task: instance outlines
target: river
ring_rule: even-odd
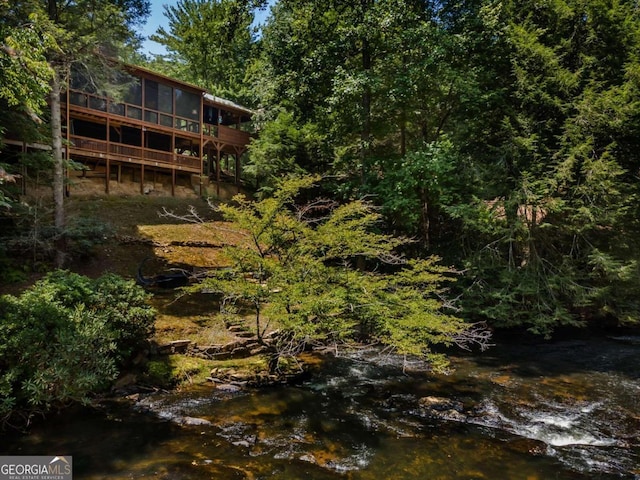
[[[485,353],[454,356],[451,375],[431,375],[418,367],[403,373],[400,359],[368,351],[328,358],[321,370],[295,385],[227,392],[203,386],[143,397],[134,405],[114,401],[104,403],[100,409],[76,409],[54,416],[23,435],[3,433],[0,449],[4,454],[73,455],[75,479],[381,479],[426,479],[435,480],[520,479],[527,480],[572,479],[640,479],[640,347],[634,338],[619,338],[497,345]]]

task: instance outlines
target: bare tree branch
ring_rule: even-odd
[[[296,217],[299,221],[303,221],[309,224],[316,223],[320,223],[328,218],[328,215],[325,216],[309,218],[309,215],[314,214],[317,212],[325,211],[329,213],[339,205],[337,201],[323,198],[319,198],[303,205],[295,205],[296,213]]]
[[[453,343],[464,350],[470,351],[472,346],[475,345],[479,347],[482,352],[494,345],[490,343],[490,341],[492,334],[485,322],[479,322],[470,325],[464,330],[453,335],[452,338]]]

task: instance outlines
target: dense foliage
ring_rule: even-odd
[[[168,22],[167,29],[161,27],[151,39],[166,47],[168,53],[167,57],[155,59],[153,66],[162,72],[202,86],[216,95],[238,101],[246,101],[251,97],[244,84],[247,66],[254,53],[255,36],[252,26],[254,17],[253,10],[266,2],[259,0],[180,0],[174,5],[163,6]]]
[[[640,281],[638,235],[638,144],[640,137],[639,71],[640,17],[635,2],[592,0],[430,2],[421,0],[344,1],[280,0],[273,5],[248,70],[263,135],[252,144],[247,172],[255,176],[263,194],[271,193],[278,178],[299,171],[335,177],[334,195],[339,201],[367,197],[382,208],[389,229],[421,239],[418,257],[439,253],[466,273],[459,285],[467,317],[486,319],[498,327],[523,327],[547,336],[560,326],[580,326],[590,321],[637,325],[640,308],[635,290]]]
[[[257,109],[253,120],[261,134],[252,144],[246,171],[265,198],[273,194],[280,178],[293,173],[312,173],[335,179],[330,194],[341,204],[363,197],[382,209],[387,231],[413,236],[421,241],[413,251],[419,259],[438,254],[466,273],[457,283],[468,318],[488,320],[496,327],[522,327],[547,336],[560,326],[581,326],[590,320],[618,324],[638,324],[640,307],[635,290],[640,282],[638,235],[640,111],[640,13],[632,0],[465,0],[461,1],[397,0],[280,0],[271,3],[271,15],[258,35],[253,24],[256,11],[268,3],[261,0],[181,0],[165,9],[169,24],[154,37],[168,48],[169,56],[152,61],[155,67]],[[38,93],[54,86],[70,63],[105,72],[95,61],[136,42],[132,27],[149,11],[147,1],[73,2],[24,0],[10,3],[0,1],[2,43],[0,47],[0,97],[13,111],[37,113],[44,105],[25,95],[25,86]],[[55,155],[56,191],[61,204],[61,157]],[[56,215],[56,229],[64,231],[63,219]],[[32,50],[23,48],[37,37],[40,41]],[[10,177],[0,173],[0,190]]]
[[[44,413],[70,403],[87,401],[92,395],[107,388],[133,355],[141,351],[152,332],[155,313],[146,303],[146,293],[132,282],[110,274],[94,280],[65,271],[54,271],[18,297],[7,295],[0,297],[0,418],[5,422],[28,420],[34,413]]]
[[[46,108],[46,101],[52,72],[45,56],[46,50],[54,44],[52,37],[48,33],[46,17],[39,12],[28,11],[23,10],[20,4],[9,6],[8,2],[0,2],[0,108],[4,114],[0,118],[0,153],[3,148],[3,138],[7,130],[20,131],[30,142],[37,129],[37,125],[43,112]],[[16,181],[14,174],[0,156],[0,208],[4,209],[13,206],[14,200],[7,189]]]
[[[496,76],[501,76],[501,104],[492,113],[498,122],[493,129],[497,141],[489,144],[495,160],[479,164],[476,208],[457,208],[465,230],[476,238],[466,244],[469,249],[464,259],[475,282],[469,304],[471,311],[490,317],[496,325],[528,325],[532,331],[548,334],[559,325],[578,325],[588,319],[611,317],[622,323],[638,323],[640,310],[635,289],[639,279],[637,239],[638,149],[638,49],[640,45],[640,18],[635,3],[598,1],[504,2],[485,14],[485,26],[496,38],[492,51],[499,52]],[[483,211],[486,222],[478,226]]]

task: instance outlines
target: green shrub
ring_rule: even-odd
[[[152,330],[155,311],[145,303],[146,293],[130,281],[109,274],[95,281],[63,270],[51,273],[17,298],[7,295],[0,297],[0,417],[6,421],[21,414],[26,418],[37,412],[45,412],[72,402],[86,402],[93,393],[106,389],[117,375],[119,370],[134,353],[144,346]]]
[[[151,309],[147,302],[148,294],[131,280],[126,280],[114,274],[106,274],[94,282],[95,290],[92,302],[89,306],[102,315],[108,318],[110,327],[114,335],[114,340],[118,346],[116,358],[119,364],[123,365],[138,351],[145,346],[148,339],[152,336],[154,329],[155,312]]]
[[[162,387],[169,387],[174,381],[173,370],[166,357],[159,360],[152,360],[148,362],[147,367],[146,380],[155,385]]]
[[[74,258],[82,258],[86,257],[92,252],[96,246],[104,243],[106,238],[113,234],[113,228],[108,224],[92,217],[78,217],[71,221],[67,228],[66,234],[67,244],[67,255]]]
[[[171,355],[162,357],[148,362],[145,380],[156,386],[163,387],[170,387],[186,383],[198,383],[205,382],[210,373],[212,364],[210,360],[203,359],[181,355]]]

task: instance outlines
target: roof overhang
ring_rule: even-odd
[[[213,95],[205,92],[203,96],[206,101],[222,106],[234,111],[251,116],[254,115],[255,112],[243,106],[229,100],[219,97]]]

